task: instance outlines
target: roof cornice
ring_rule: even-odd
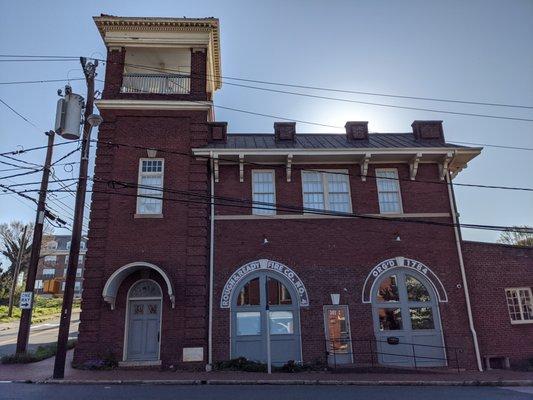
[[[109,44],[105,33],[112,32],[191,32],[205,33],[209,34],[210,42],[210,51],[212,54],[213,70],[217,89],[221,88],[221,72],[219,20],[216,18],[174,18],[152,17],[123,17],[103,15],[92,17],[106,45]]]

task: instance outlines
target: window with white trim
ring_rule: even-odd
[[[397,169],[375,169],[376,180],[378,195],[380,213],[403,213],[402,207],[401,196]]]
[[[42,273],[43,277],[54,277],[55,275],[55,268],[44,268]]]
[[[34,288],[37,289],[42,289],[43,287],[43,281],[41,280],[37,280],[36,279]]]
[[[275,191],[275,172],[271,170],[252,170],[252,196],[253,202],[256,207],[253,208],[253,214],[258,215],[271,215],[276,214],[276,209],[275,205],[276,200]],[[255,204],[257,203],[268,203],[266,204]]]
[[[349,179],[347,171],[333,171],[329,172],[307,171],[302,171],[303,195],[303,202],[304,208],[311,209],[350,213],[351,211],[351,205],[349,185]]]
[[[48,255],[44,257],[44,262],[49,263],[53,263],[57,262],[57,256],[55,255]]]
[[[533,323],[533,306],[532,297],[533,299],[531,288],[527,287],[523,287],[521,288],[511,288],[505,289],[508,309],[511,321],[512,324],[529,323]]]
[[[161,214],[162,212],[163,183],[164,159],[140,159],[139,170],[137,208],[137,214]]]

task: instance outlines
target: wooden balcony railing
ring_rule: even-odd
[[[146,74],[130,73],[123,75],[123,80],[121,90],[122,93],[141,93],[164,94],[190,94],[190,75],[172,74]]]

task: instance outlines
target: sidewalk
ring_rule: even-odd
[[[472,386],[476,385],[497,386],[533,386],[533,372],[525,372],[501,370],[496,370],[485,372],[467,371],[459,373],[452,372],[386,373],[343,373],[321,372],[286,373],[274,373],[270,375],[263,373],[253,373],[232,371],[224,372],[182,372],[147,370],[125,370],[97,371],[77,370],[70,367],[74,351],[69,351],[67,358],[67,365],[65,373],[65,379],[61,381],[54,381],[51,377],[55,360],[51,358],[38,363],[17,365],[0,365],[0,381],[11,381],[41,383],[83,384],[121,384],[125,383],[136,384],[144,383],[185,385],[202,384],[315,384],[330,385],[441,385],[465,385]]]

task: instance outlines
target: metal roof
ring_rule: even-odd
[[[412,133],[377,133],[368,135],[368,140],[356,140],[348,139],[345,134],[295,134],[295,141],[276,141],[274,134],[227,134],[227,142],[214,142],[202,147],[209,149],[322,149],[342,149],[365,148],[463,148],[466,147],[434,140],[417,141]]]

